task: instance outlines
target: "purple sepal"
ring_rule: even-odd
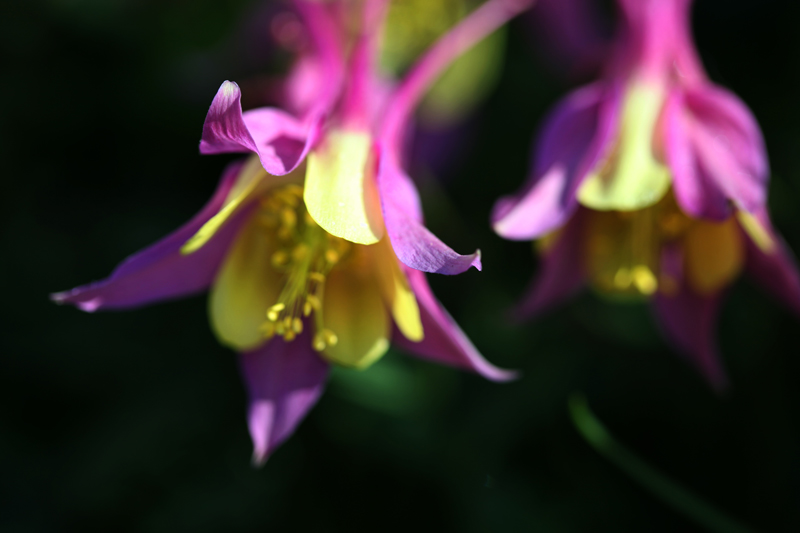
[[[452,318],[433,295],[423,272],[406,267],[405,271],[418,303],[425,338],[420,342],[410,341],[396,329],[392,341],[399,347],[423,359],[475,372],[490,380],[499,382],[512,380],[518,377],[518,372],[501,369],[491,364],[481,355]]]
[[[586,276],[583,265],[585,264],[583,251],[584,239],[585,210],[578,210],[556,237],[556,241],[551,248],[542,253],[540,270],[531,283],[523,298],[515,308],[513,314],[516,319],[525,320],[533,318],[551,309],[576,294],[584,285]]]
[[[384,148],[379,166],[378,181],[385,226],[395,252],[399,260],[407,266],[420,271],[451,275],[462,273],[471,267],[481,270],[480,250],[468,255],[457,254],[434,235],[422,224],[422,215],[419,197],[414,185],[396,163],[397,159],[390,149]]]
[[[755,244],[748,235],[744,235],[747,256],[746,267],[748,272],[757,283],[796,314],[800,317],[800,276],[794,256],[780,235],[775,232],[765,210],[761,210],[756,217],[772,239],[774,244],[773,248],[768,252],[764,251]]]
[[[677,88],[670,95],[664,111],[664,136],[666,157],[673,175],[676,197],[683,210],[692,217],[723,220],[733,213],[733,205],[751,213],[765,206],[769,171],[764,142],[757,122],[745,105],[731,92],[709,84],[687,89]]]
[[[324,389],[330,366],[312,349],[310,336],[307,332],[290,342],[286,342],[281,338],[273,338],[256,351],[239,354],[241,372],[247,388],[249,399],[247,418],[249,430],[253,444],[253,463],[258,466],[263,465],[276,448],[290,436],[311,408],[316,404]]]
[[[718,313],[722,297],[722,292],[705,295],[698,294],[685,283],[682,274],[682,255],[678,246],[668,246],[662,252],[662,273],[672,278],[676,283],[675,292],[670,294],[659,291],[652,301],[654,311],[664,334],[678,350],[687,356],[692,363],[705,377],[716,391],[721,392],[727,387],[728,381],[720,361],[715,335]]]
[[[204,154],[213,154],[237,152],[253,152],[257,154],[265,170],[272,175],[284,175],[295,169],[303,160],[317,139],[322,117],[318,115],[310,117],[307,121],[300,121],[283,111],[273,108],[260,108],[242,113],[240,89],[236,83],[226,81],[220,87],[210,107],[203,129],[203,134],[200,144],[200,151]]]
[[[241,160],[228,166],[213,197],[200,212],[182,227],[162,240],[124,260],[107,279],[67,291],[51,295],[52,300],[60,304],[67,303],[72,304],[84,311],[91,312],[101,309],[113,309],[137,307],[158,301],[180,297],[205,290],[210,285],[223,258],[238,229],[243,218],[247,213],[245,209],[226,224],[201,248],[192,254],[184,255],[180,251],[182,246],[213,216],[223,207],[225,200],[234,184],[242,166]]]
[[[620,89],[598,83],[579,89],[568,96],[551,112],[535,144],[532,172],[527,182],[516,195],[500,198],[493,209],[492,222],[495,231],[505,238],[517,240],[528,240],[540,237],[565,223],[578,207],[576,191],[588,173],[598,166],[616,132],[619,115]]]

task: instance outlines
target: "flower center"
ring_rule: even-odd
[[[303,189],[300,185],[290,184],[272,190],[261,201],[260,219],[268,232],[276,238],[277,246],[271,257],[271,264],[274,269],[285,276],[285,283],[276,303],[269,308],[266,314],[268,320],[260,327],[266,337],[281,336],[286,341],[291,341],[303,332],[305,317],[313,321],[315,332],[312,342],[313,349],[320,351],[339,342],[336,334],[323,326],[323,302],[326,278],[332,269],[348,258],[353,245],[345,240],[330,234],[318,226],[306,210],[303,198]]]
[[[623,212],[617,211],[592,212],[589,220],[587,256],[590,275],[595,286],[604,292],[650,296],[660,289],[668,293],[677,289],[677,281],[661,272],[660,265],[661,250],[663,245],[681,239],[693,222],[680,211],[672,195],[667,195],[663,200],[654,206],[639,210]]]

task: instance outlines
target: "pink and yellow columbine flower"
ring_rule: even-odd
[[[520,307],[521,314],[531,316],[571,295],[586,282],[601,292],[633,294],[650,298],[665,332],[717,388],[726,382],[717,354],[712,330],[723,291],[747,266],[763,284],[796,311],[800,311],[800,281],[789,252],[771,226],[766,207],[768,164],[760,129],[747,107],[732,93],[708,81],[691,39],[689,20],[691,0],[617,0],[623,19],[604,78],[567,96],[548,117],[535,148],[533,168],[529,180],[515,197],[500,198],[493,212],[494,229],[508,239],[540,239],[543,267]]]
[[[503,381],[514,376],[487,363],[432,295],[424,272],[455,274],[480,265],[480,254],[458,255],[425,229],[417,191],[401,166],[401,147],[409,116],[431,82],[458,55],[525,7],[525,1],[490,0],[435,44],[395,88],[378,76],[373,64],[385,2],[381,0],[316,2],[299,0],[295,4],[313,44],[313,54],[303,59],[317,69],[300,86],[314,96],[303,99],[300,117],[272,107],[242,112],[238,85],[225,81],[212,102],[204,127],[200,148],[202,153],[251,152],[251,157],[228,167],[213,198],[195,218],[167,238],[126,260],[105,280],[53,296],[57,302],[73,304],[85,311],[127,308],[210,289],[210,320],[219,341],[238,351],[250,399],[248,422],[254,446],[254,460],[260,464],[288,437],[322,393],[330,364],[364,369],[381,357],[393,343],[420,357],[480,373],[489,379]],[[354,32],[353,17],[362,17]]]

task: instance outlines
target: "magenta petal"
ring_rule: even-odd
[[[496,232],[505,238],[519,240],[528,240],[536,238],[564,224],[577,207],[576,192],[584,177],[598,165],[615,132],[619,105],[619,96],[616,90],[608,91],[600,84],[594,84],[577,90],[567,97],[552,111],[543,128],[535,145],[533,169],[527,182],[517,195],[500,198],[492,211],[492,223]]]
[[[730,199],[738,208],[752,212],[765,206],[769,170],[764,143],[758,124],[748,109],[735,95],[719,87],[704,85],[670,97],[674,106],[669,110],[666,137],[667,158],[675,176],[676,192],[683,208],[695,216],[725,217],[730,213],[730,208],[721,213],[721,198]]]
[[[665,143],[665,154],[669,167],[672,172],[674,188],[677,200],[682,209],[689,215],[696,218],[707,218],[715,220],[723,220],[731,214],[731,208],[727,198],[715,185],[708,173],[708,168],[695,151],[691,136],[692,121],[685,111],[685,97],[682,90],[676,89],[669,96],[663,113],[663,136]]]
[[[678,349],[686,355],[717,391],[723,390],[727,385],[727,380],[719,358],[715,335],[716,324],[721,298],[721,293],[710,295],[699,295],[683,282],[682,268],[683,260],[678,246],[669,246],[662,251],[662,272],[678,282],[678,293],[667,295],[659,291],[653,299],[653,307],[664,334]]]
[[[425,338],[420,342],[414,342],[407,339],[403,334],[396,330],[392,341],[403,349],[423,359],[475,372],[492,381],[508,381],[517,378],[517,372],[500,369],[485,360],[450,316],[433,295],[423,272],[410,269],[405,269],[410,284],[417,298]]]
[[[564,227],[553,246],[542,254],[540,271],[527,289],[523,298],[513,311],[519,319],[530,319],[556,306],[571,297],[583,287],[585,280],[583,249],[583,234],[585,221],[584,210],[579,210]]]
[[[101,309],[112,309],[136,307],[154,302],[183,296],[204,290],[210,285],[225,254],[247,212],[243,211],[226,224],[200,249],[189,255],[181,254],[180,248],[213,216],[220,210],[242,167],[241,161],[228,166],[213,197],[200,212],[185,225],[164,239],[128,258],[117,267],[108,279],[50,296],[55,302],[73,304],[84,311],[91,312]]]
[[[290,436],[322,394],[328,374],[329,367],[312,348],[310,334],[304,333],[290,343],[275,337],[258,350],[239,355],[241,371],[249,394],[248,425],[254,448],[253,457],[254,464],[261,466],[281,443]]]
[[[292,171],[301,163],[316,140],[320,122],[319,117],[312,118],[305,123],[280,110],[272,108],[261,108],[242,113],[240,89],[236,83],[226,81],[221,86],[212,103],[203,128],[203,134],[200,146],[201,153],[210,154],[237,152],[252,152],[257,153],[265,170],[272,175],[283,175]]]
[[[396,164],[396,158],[391,149],[383,151],[378,174],[378,181],[385,226],[395,252],[399,260],[406,265],[419,271],[452,275],[461,273],[472,267],[481,270],[480,250],[468,255],[459,255],[433,235],[421,222],[422,216],[418,194],[412,182]]]
[[[747,244],[747,261],[746,266],[749,273],[761,286],[795,313],[800,315],[800,277],[794,256],[780,236],[773,230],[765,210],[761,210],[757,217],[759,221],[769,233],[775,244],[774,248],[770,251],[766,252],[760,248],[746,235],[745,240]]]

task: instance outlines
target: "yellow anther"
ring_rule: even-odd
[[[274,267],[281,267],[286,265],[289,261],[289,256],[287,252],[283,250],[276,251],[271,257],[271,262]]]
[[[339,253],[332,249],[328,249],[325,253],[325,258],[328,263],[333,264],[337,263],[339,259]]]
[[[296,338],[296,333],[292,330],[288,330],[290,331],[286,331],[283,337],[286,342],[290,342]]]
[[[313,336],[312,345],[313,349],[319,352],[323,351],[327,346],[324,337],[320,331]]]
[[[338,342],[338,338],[335,333],[330,330],[326,328],[321,331],[321,335],[322,334],[327,346],[335,346]]]
[[[292,317],[288,316],[284,318],[282,322],[285,330],[292,330],[293,324],[293,322]]]
[[[300,196],[299,196],[292,191],[287,188],[282,189],[274,193],[277,198],[286,204],[294,208],[298,206],[302,192]]]
[[[297,223],[297,215],[295,210],[287,207],[282,209],[280,215],[282,224],[287,228],[291,229],[295,227]]]
[[[321,284],[325,282],[325,277],[322,273],[316,272],[312,272],[308,274],[309,279],[316,282]]]
[[[627,289],[631,284],[632,280],[631,271],[627,268],[623,267],[623,268],[618,269],[614,277],[614,284],[617,288],[622,289]]]
[[[308,295],[306,301],[306,303],[310,305],[313,310],[317,311],[321,310],[322,304],[321,305],[321,300],[317,297],[313,295]]]
[[[306,317],[310,316],[311,312],[313,311],[313,307],[311,303],[309,301],[305,301],[303,307],[303,316]]]
[[[296,261],[302,261],[306,257],[309,252],[309,248],[306,244],[302,243],[296,246],[292,251],[292,259]]]
[[[277,322],[275,325],[275,334],[282,336],[286,333],[286,330],[284,326],[283,322]]]
[[[633,283],[641,294],[648,296],[654,293],[658,288],[658,282],[655,276],[647,266],[641,265],[637,265],[632,272]]]
[[[292,320],[292,330],[298,335],[302,333],[303,329],[303,323],[301,319],[296,317]]]
[[[285,309],[285,304],[279,303],[270,307],[267,313],[267,318],[273,322],[277,321],[279,317],[281,312]]]

